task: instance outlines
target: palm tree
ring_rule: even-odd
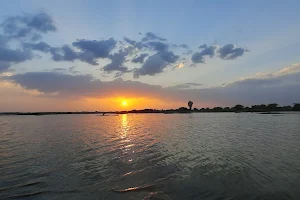
[[[190,111],[192,108],[193,102],[191,101],[189,101],[188,104]]]

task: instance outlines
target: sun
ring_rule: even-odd
[[[122,101],[122,105],[125,106],[127,105],[127,102],[126,101]]]

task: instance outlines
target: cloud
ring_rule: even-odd
[[[274,76],[281,76],[295,73],[300,72],[300,63],[295,63],[297,64],[294,64],[281,70],[280,71],[273,74],[271,75]]]
[[[0,73],[8,71],[9,67],[11,66],[9,62],[1,62],[0,60]]]
[[[45,53],[50,51],[53,48],[50,45],[44,42],[41,42],[37,43],[25,43],[22,45],[26,48],[31,49],[29,50],[34,50],[38,51],[45,52]]]
[[[148,48],[147,47],[147,45],[145,43],[141,42],[137,42],[126,37],[124,37],[124,41],[138,49]]]
[[[204,49],[208,47],[207,44],[202,44],[204,45],[201,45],[197,48],[204,48]]]
[[[135,57],[130,61],[133,63],[144,63],[144,59],[150,54],[144,53],[142,54],[141,54]]]
[[[119,50],[119,52],[108,56],[111,61],[112,62],[108,64],[103,67],[103,70],[109,73],[113,71],[117,71],[121,72],[117,75],[120,76],[125,72],[128,72],[128,68],[124,66],[123,65],[126,60],[126,58],[127,56],[132,54],[134,50],[134,47],[131,46],[127,47],[123,50]]]
[[[124,72],[128,71],[128,68],[124,66],[123,65],[123,64],[126,59],[127,53],[122,51],[121,52],[115,53],[114,54],[110,56],[111,62],[103,67],[103,70],[107,72],[116,71]]]
[[[148,32],[144,35],[146,36],[142,38],[142,41],[159,40],[162,41],[166,41],[166,39],[158,36],[151,32]]]
[[[186,44],[182,44],[178,46],[184,48],[188,48],[190,47]]]
[[[234,82],[232,85],[233,87],[233,85],[241,87],[261,87],[266,86],[273,85],[273,86],[281,83],[281,81],[280,79],[272,78],[266,79],[262,79],[248,78],[250,79],[246,79]]]
[[[0,47],[0,62],[10,62],[14,63],[25,62],[23,61],[29,60],[33,58],[33,56],[31,52],[27,50],[23,50],[17,49],[15,50],[3,47]]]
[[[7,45],[8,39],[10,39],[6,36],[0,34],[0,47],[6,47]]]
[[[194,87],[194,88],[197,87],[202,86],[202,84],[196,83],[182,83],[184,84],[180,84],[173,86],[165,88],[166,89],[190,89]]]
[[[74,67],[70,67],[69,70],[69,72],[73,74],[78,74],[80,72],[74,69],[77,67],[72,66]]]
[[[236,46],[232,44],[228,44],[226,45],[225,45],[218,50],[219,56],[221,59],[228,60],[234,59],[238,57],[243,55],[245,51],[246,52],[249,51],[245,49],[240,47],[236,47]]]
[[[248,50],[240,47],[236,47],[235,45],[231,44],[227,44],[222,47],[220,47],[215,45],[209,46],[205,44],[199,46],[200,49],[204,49],[200,52],[197,52],[192,55],[191,59],[193,63],[205,63],[205,56],[209,56],[211,58],[217,56],[224,60],[231,60],[241,56],[246,52],[250,50]],[[217,55],[215,54],[218,53]]]
[[[175,56],[173,52],[169,51],[160,51],[162,52],[157,52],[157,53],[153,55],[148,57],[148,58],[142,66],[142,67],[135,70],[134,73],[134,77],[137,78],[140,76],[145,75],[150,75],[152,76],[157,74],[163,72],[164,68],[165,68],[171,63],[175,63],[179,58],[180,57],[176,55]]]
[[[180,63],[176,65],[175,66],[173,69],[179,69],[183,67],[184,67],[184,63]]]
[[[223,45],[223,47],[202,45],[198,48],[202,49],[194,54],[187,44],[169,44],[166,39],[148,31],[140,40],[133,40],[125,36],[122,41],[116,40],[112,37],[106,40],[101,40],[79,39],[70,44],[63,44],[59,46],[53,46],[49,43],[41,41],[43,34],[57,31],[57,28],[52,17],[44,11],[33,14],[26,14],[8,17],[0,25],[1,30],[0,39],[0,62],[8,63],[1,68],[8,70],[7,66],[12,66],[13,64],[23,62],[39,57],[37,53],[45,53],[50,54],[53,61],[60,62],[73,62],[78,60],[85,63],[95,66],[99,64],[100,59],[110,59],[111,63],[103,66],[101,70],[108,73],[115,71],[117,77],[125,73],[133,72],[134,77],[138,77],[142,75],[155,75],[164,71],[167,66],[173,64],[173,69],[182,68],[185,64],[195,66],[196,63],[205,63],[206,57],[219,57],[224,60],[234,59],[244,54],[247,50],[243,48],[237,47],[232,44]],[[141,63],[141,68],[130,70],[123,63]],[[176,62],[180,59],[188,58],[187,54],[192,54],[191,59],[193,64],[190,64],[190,60],[186,60],[182,63]],[[178,47],[184,49],[178,49],[177,55],[170,51],[170,47]],[[126,51],[131,48],[131,53]],[[128,44],[126,48],[123,47]]]
[[[72,43],[73,46],[76,47],[82,51],[82,52],[89,53],[93,54],[95,58],[107,58],[112,50],[116,47],[116,45],[117,41],[112,38],[107,39],[109,40],[103,40],[99,41],[95,40],[90,40],[82,39]]]
[[[166,44],[161,42],[148,42],[147,44],[150,48],[151,49],[157,51],[164,51],[168,50],[169,46],[169,45]]]
[[[55,68],[50,71],[61,73],[65,72],[67,70],[64,68]]]
[[[174,48],[178,47],[186,49],[189,49],[189,46],[186,44],[176,45],[178,44],[172,44],[172,47],[176,47]]]
[[[202,45],[203,50],[201,52],[197,52],[193,54],[191,58],[193,63],[205,63],[205,59],[204,56],[209,56],[210,58],[214,57],[215,53],[215,48],[216,50],[217,46],[212,46]]]
[[[94,79],[91,75],[73,75],[65,74],[54,72],[29,72],[24,74],[17,74],[6,78],[6,80],[12,81],[15,84],[21,85],[24,88],[32,90],[37,90],[42,93],[57,93],[58,96],[67,97],[97,97],[104,98],[122,95],[130,96],[131,95],[133,96],[137,93],[143,96],[149,96],[149,92],[151,94],[161,89],[161,86],[155,86],[135,81],[124,81],[119,78],[113,81],[103,82],[98,79]]]
[[[44,34],[50,32],[55,32],[57,29],[51,16],[45,12],[40,12],[32,15],[26,14],[15,16],[9,17],[5,19],[1,25],[1,26],[3,30],[4,34],[8,35],[13,38],[24,38],[28,37],[32,40],[42,39],[41,38],[41,33]]]
[[[51,47],[50,52],[52,55],[52,59],[55,61],[73,61],[77,59],[79,59],[83,61],[87,62],[93,65],[97,65],[97,64],[93,59],[89,60],[81,57],[83,56],[73,50],[70,46],[66,45],[62,46],[64,47],[58,48],[52,48]]]
[[[51,54],[54,61],[71,61],[79,60],[87,63],[93,65],[98,65],[97,59],[102,58],[108,58],[111,56],[110,53],[115,47],[117,42],[112,37],[107,40],[103,40],[99,41],[93,40],[88,40],[82,39],[72,43],[74,47],[79,49],[81,51],[75,51],[72,47],[68,45],[64,45],[61,47],[52,47],[48,44],[44,42],[34,43],[23,43],[24,48],[32,50],[40,51],[45,53],[49,52]]]
[[[275,102],[283,105],[292,104],[299,101],[300,97],[300,72],[295,72],[282,75],[276,77],[260,79],[256,78],[240,80],[219,87],[199,88],[190,88],[200,86],[198,83],[187,83],[171,87],[162,88],[161,86],[147,84],[136,81],[125,81],[119,78],[113,81],[104,82],[94,78],[90,75],[77,75],[63,74],[55,72],[29,72],[22,74],[17,74],[5,77],[6,80],[30,90],[38,90],[39,92],[47,94],[56,93],[58,97],[83,97],[106,98],[118,97],[122,96],[127,97],[144,97],[155,98],[166,101],[176,101],[185,102],[188,100],[194,100],[195,106],[203,104],[230,106],[240,103],[245,105],[254,104],[271,103]],[[288,81],[294,77],[292,82]]]
[[[195,86],[202,86],[204,84],[194,83],[186,83],[184,84]]]
[[[124,41],[133,46],[135,46],[137,42],[126,37],[124,37]]]

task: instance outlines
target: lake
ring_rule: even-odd
[[[113,116],[85,115],[11,116],[0,116],[0,199],[123,199],[225,199],[229,200],[242,199],[300,199],[300,113],[265,115],[253,113],[194,113],[192,114],[132,114]]]

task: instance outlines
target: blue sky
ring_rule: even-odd
[[[12,0],[1,2],[0,13],[1,21],[13,16],[34,15],[41,12],[46,13],[51,19],[56,30],[43,33],[42,39],[33,42],[45,42],[53,48],[58,48],[68,44],[74,52],[85,51],[77,46],[71,45],[79,39],[103,41],[112,38],[117,42],[117,46],[109,53],[111,55],[126,47],[132,45],[124,42],[124,37],[139,42],[149,32],[158,37],[154,41],[148,40],[145,48],[126,54],[123,61],[116,61],[112,63],[122,62],[119,67],[128,67],[110,71],[114,66],[108,66],[109,72],[102,69],[118,56],[97,57],[97,65],[92,65],[78,57],[67,61],[63,59],[59,61],[53,60],[52,54],[34,51],[35,56],[23,62],[12,62],[9,70],[13,75],[34,72],[47,72],[52,73],[55,68],[69,69],[71,67],[81,75],[91,74],[93,78],[108,82],[120,77],[125,81],[130,80],[152,85],[167,87],[189,83],[201,84],[198,88],[220,87],[225,83],[229,84],[247,77],[255,77],[257,73],[264,73],[273,74],[283,69],[299,62],[300,42],[300,13],[300,1],[295,1],[195,1],[120,1],[81,1],[35,0],[21,1]],[[148,54],[143,63],[133,63],[129,60],[142,53]],[[167,50],[157,50],[157,41],[168,45]],[[171,46],[187,44],[189,49]],[[181,62],[185,65],[179,69],[172,69]],[[8,47],[13,48],[16,42],[11,40]],[[207,44],[208,49],[199,49],[198,46]],[[162,61],[158,61],[163,57],[168,57],[169,61]],[[26,89],[38,89],[33,87],[22,85]],[[161,64],[161,69],[153,69]],[[148,58],[157,53],[152,60]],[[125,45],[120,47],[120,40]],[[208,53],[210,47],[214,51]],[[190,49],[190,54],[184,54]],[[64,74],[71,74],[65,70]],[[148,60],[149,67],[145,66]],[[138,75],[134,79],[134,73]],[[14,83],[20,84],[13,79]],[[167,40],[156,40],[162,38]]]

